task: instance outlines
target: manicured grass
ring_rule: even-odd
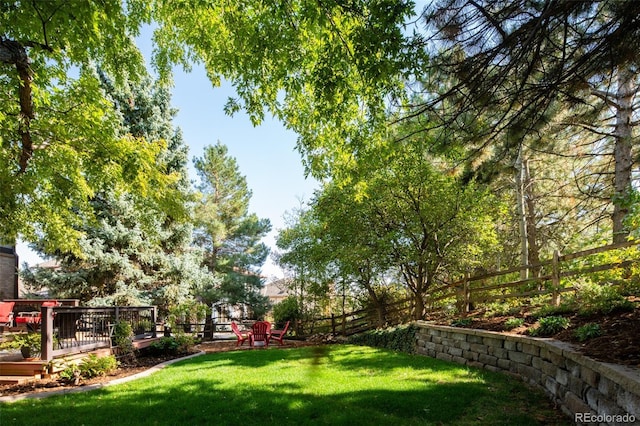
[[[414,356],[368,347],[335,345],[281,350],[261,350],[228,352],[200,356],[174,364],[148,377],[120,385],[90,392],[56,396],[40,400],[29,400],[0,405],[0,424],[7,425],[244,425],[258,424],[297,425],[311,424],[342,425],[421,425],[428,424],[487,425],[569,424],[569,419],[554,411],[544,395],[507,376],[464,367],[420,356]]]

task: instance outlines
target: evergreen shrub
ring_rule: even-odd
[[[178,334],[174,336],[166,336],[157,341],[152,343],[149,347],[149,353],[156,355],[171,355],[186,354],[190,352],[192,347],[196,344],[196,340],[194,337],[187,334]]]
[[[131,325],[126,321],[118,321],[115,325],[113,333],[113,343],[117,348],[119,356],[123,359],[129,361],[135,360],[135,354],[136,350],[133,344],[133,330]]]
[[[295,324],[297,320],[302,319],[302,313],[297,298],[293,296],[290,296],[273,306],[273,314],[275,326],[280,329],[283,328],[286,322],[290,321],[291,325]]]

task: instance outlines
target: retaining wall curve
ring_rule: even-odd
[[[550,339],[538,338],[479,330],[436,325],[423,321],[417,321],[417,350],[419,354],[457,363],[515,375],[530,385],[540,388],[568,415],[579,423],[619,424],[640,422],[640,375],[638,369],[620,365],[598,362],[577,352],[571,344]]]

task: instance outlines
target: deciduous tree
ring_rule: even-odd
[[[102,86],[121,124],[119,132],[122,136],[135,137],[140,145],[161,141],[169,147],[158,156],[155,167],[170,175],[180,176],[171,186],[165,188],[176,209],[164,209],[165,205],[133,192],[119,192],[115,188],[106,186],[89,200],[91,215],[82,219],[82,226],[75,228],[82,235],[79,241],[80,251],[47,250],[46,236],[36,244],[42,255],[56,259],[61,265],[54,270],[37,268],[25,272],[25,281],[37,287],[46,287],[54,297],[78,298],[91,304],[141,305],[146,304],[158,305],[165,314],[170,307],[194,295],[194,291],[201,285],[214,280],[201,266],[201,254],[196,250],[191,249],[192,231],[191,219],[184,212],[191,196],[187,176],[187,150],[179,130],[174,129],[172,121],[175,114],[167,89],[156,84],[147,76],[138,84],[128,83],[122,87],[114,85],[106,74],[100,73]]]
[[[121,1],[108,0],[100,3],[88,1],[3,2],[0,6],[0,74],[4,90],[0,91],[0,141],[0,238],[12,241],[19,235],[29,242],[45,235],[48,250],[62,249],[79,251],[79,226],[92,212],[87,201],[106,185],[120,191],[134,191],[151,198],[164,192],[150,190],[164,187],[175,179],[155,168],[157,157],[163,149],[162,142],[141,144],[136,138],[118,133],[120,122],[110,102],[105,98],[97,75],[90,64],[95,64],[115,77],[118,83],[144,75],[144,62],[131,37],[141,22],[124,12]]]

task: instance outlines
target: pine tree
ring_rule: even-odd
[[[259,269],[268,255],[269,249],[260,240],[272,229],[268,219],[260,219],[254,214],[249,214],[249,204],[251,193],[247,186],[246,179],[240,172],[235,158],[229,156],[227,147],[219,143],[205,148],[203,157],[195,159],[195,166],[200,179],[199,190],[202,198],[196,207],[196,234],[195,243],[204,250],[204,262],[208,269],[220,279],[220,283],[203,289],[200,295],[208,303],[224,301],[233,305],[242,304],[250,306],[256,316],[260,317],[266,312],[267,300],[258,293],[263,284]]]
[[[501,2],[485,1],[443,0],[430,4],[425,11],[424,16],[433,46],[430,66],[424,70],[425,75],[438,74],[437,84],[427,85],[430,95],[411,112],[411,117],[429,111],[441,118],[440,126],[448,127],[469,145],[470,164],[508,159],[515,160],[516,154],[527,138],[536,138],[548,131],[548,125],[555,122],[581,129],[583,137],[601,139],[597,151],[589,154],[612,157],[609,168],[592,170],[602,178],[599,197],[606,196],[612,205],[613,242],[624,241],[629,233],[624,224],[633,190],[631,171],[635,163],[632,145],[638,131],[633,117],[637,110],[636,94],[639,80],[637,39],[640,33],[640,5],[636,2],[608,0],[596,2],[581,1],[519,0]],[[549,137],[546,145],[538,148],[550,150]]]

